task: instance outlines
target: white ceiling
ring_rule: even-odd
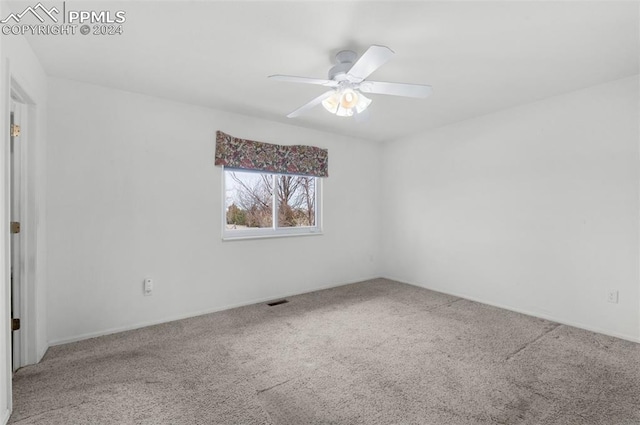
[[[153,1],[135,2],[67,2],[67,8],[95,10],[126,10],[123,36],[32,36],[28,39],[48,74],[101,85],[377,141],[393,140],[416,132],[639,73],[639,7],[637,2],[506,2],[406,2],[402,1],[374,2],[236,2]],[[325,87],[277,82],[265,78],[276,73],[325,78],[337,51],[348,48],[361,53],[371,44],[387,45],[397,54],[369,78],[373,80],[431,84],[435,92],[427,100],[374,95],[367,122],[333,116],[318,107],[303,117],[288,119],[285,115],[324,91]]]

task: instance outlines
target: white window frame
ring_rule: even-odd
[[[278,222],[277,193],[276,187],[275,183],[272,195],[272,227],[266,228],[227,229],[226,216],[227,218],[226,191],[226,171],[235,171],[248,172],[260,174],[269,174],[275,177],[285,175],[281,173],[273,173],[261,171],[231,169],[229,168],[221,167],[222,173],[222,209],[222,216],[221,223],[223,240],[236,240],[266,238],[298,236],[323,235],[322,224],[322,178],[318,177],[314,177],[315,181],[315,226],[293,227],[277,227]]]

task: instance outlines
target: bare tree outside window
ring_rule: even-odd
[[[226,171],[225,190],[226,218],[226,229],[262,228],[273,227],[274,208],[273,201],[275,188],[277,227],[316,227],[316,178],[307,176],[282,175],[236,171]]]
[[[227,228],[232,229],[252,227],[272,227],[273,223],[272,204],[272,183],[268,183],[272,180],[271,175],[245,172],[234,172],[226,173],[230,178],[226,180],[227,216]]]
[[[315,181],[313,177],[280,175],[276,177],[278,185],[278,227],[290,227],[315,226]]]

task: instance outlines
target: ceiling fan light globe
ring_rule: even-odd
[[[366,109],[372,101],[361,93],[349,88],[349,89],[340,90],[336,91],[331,95],[322,101],[322,104],[325,109],[332,114],[342,117],[351,117],[356,113],[360,113]]]
[[[354,107],[358,104],[359,98],[358,94],[354,90],[350,89],[343,90],[342,96],[340,100],[340,105],[346,109],[350,109]]]
[[[360,113],[367,109],[370,104],[371,104],[372,100],[360,93],[358,97],[358,101],[354,108],[358,114],[359,113]]]
[[[349,117],[353,116],[354,112],[354,109],[352,108],[345,108],[341,106],[343,105],[339,105],[339,107],[336,113],[337,116],[344,117]]]
[[[325,109],[329,112],[333,114],[336,114],[340,105],[340,94],[339,92],[335,92],[334,94],[322,101],[322,104]]]

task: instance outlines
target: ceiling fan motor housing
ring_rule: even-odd
[[[347,76],[346,73],[350,70],[354,63],[358,55],[353,51],[347,50],[337,52],[336,57],[337,64],[329,70],[328,76],[330,80],[341,81],[347,80]]]

